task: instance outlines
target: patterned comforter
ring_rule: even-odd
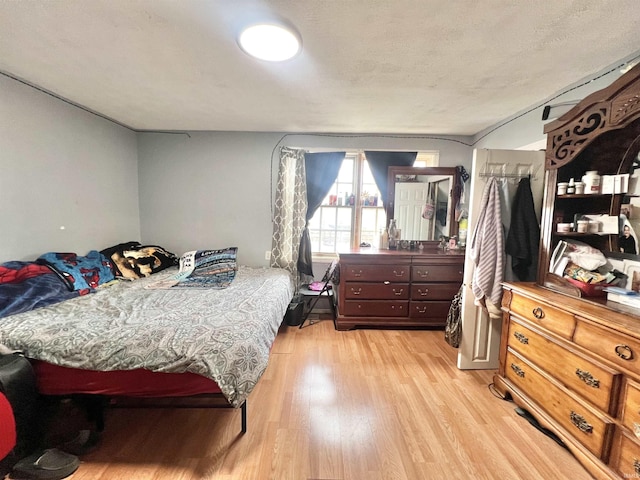
[[[79,297],[46,307],[0,319],[0,344],[24,352],[27,357],[66,367],[105,371],[143,368],[160,372],[191,372],[213,379],[232,406],[240,406],[252,390],[266,368],[271,347],[294,292],[293,282],[289,273],[281,269],[240,267],[234,282],[225,290],[185,289],[159,290],[144,288],[166,276],[176,275],[177,269],[171,268],[148,277],[130,282],[121,281],[112,286],[98,289],[94,294]]]

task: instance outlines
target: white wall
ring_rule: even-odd
[[[250,265],[268,265],[264,252],[271,249],[272,230],[271,215],[271,199],[275,192],[279,153],[278,148],[283,145],[302,148],[440,150],[441,166],[465,165],[469,169],[471,161],[471,149],[460,142],[469,138],[451,137],[453,141],[418,138],[391,138],[379,136],[335,137],[323,135],[285,135],[277,133],[223,132],[197,132],[186,134],[166,134],[144,133],[139,135],[140,218],[143,243],[159,244],[179,255],[189,250],[239,246],[238,259],[240,263]]]
[[[119,242],[140,239],[137,179],[137,142],[135,133],[70,105],[16,81],[0,75],[0,262],[11,260],[33,260],[43,253],[50,251],[74,252],[83,255],[92,249],[101,249]]]
[[[543,131],[545,123],[551,122],[552,118],[543,122],[542,117],[544,106],[548,104],[554,105],[566,102],[580,101],[590,94],[606,87],[621,76],[620,66],[638,55],[637,51],[628,57],[607,67],[591,76],[568,86],[536,104],[529,107],[520,112],[516,113],[507,119],[475,135],[473,142],[473,148],[501,149],[517,149],[541,140],[546,140],[546,136]]]

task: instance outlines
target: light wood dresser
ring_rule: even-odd
[[[339,330],[346,330],[361,326],[370,326],[394,328],[403,327],[440,327],[445,325],[452,299],[462,285],[464,260],[464,251],[455,250],[445,251],[433,247],[425,250],[380,250],[373,248],[362,248],[339,254],[340,274],[340,282],[338,290],[338,315],[336,325]]]
[[[504,395],[512,397],[516,404],[529,411],[545,427],[555,432],[595,478],[640,478],[640,333],[637,316],[628,314],[626,306],[610,303],[601,305],[565,295],[533,284],[515,283],[505,285],[502,305],[503,317],[499,373],[493,378],[496,389]]]

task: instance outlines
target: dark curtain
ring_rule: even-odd
[[[365,151],[365,155],[373,175],[377,187],[381,194],[381,200],[386,207],[388,194],[387,187],[387,182],[388,168],[391,166],[413,166],[418,152],[402,152],[380,151]]]
[[[307,193],[307,203],[306,224],[301,237],[298,261],[297,266],[299,272],[313,277],[312,262],[312,250],[310,238],[308,230],[308,223],[326,196],[337,177],[341,166],[347,152],[329,152],[327,153],[305,153],[305,162]]]

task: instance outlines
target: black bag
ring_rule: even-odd
[[[0,390],[7,398],[13,411],[16,427],[17,441],[14,454],[18,459],[30,454],[37,446],[42,437],[38,427],[37,410],[38,396],[35,373],[29,361],[19,353],[0,355]]]

